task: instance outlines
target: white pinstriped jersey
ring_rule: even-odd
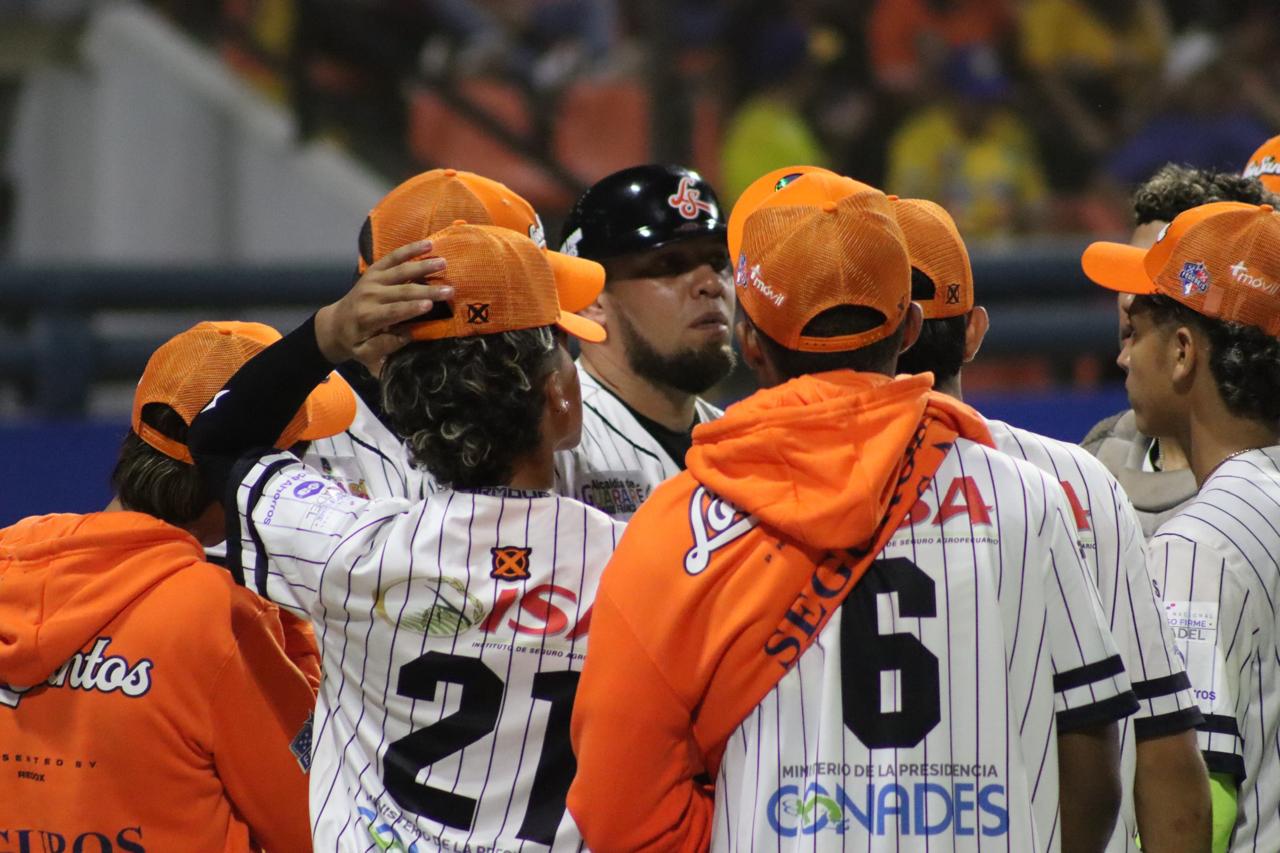
[[[429,474],[413,465],[402,441],[378,418],[357,393],[355,418],[347,430],[332,437],[313,441],[303,458],[306,463],[340,485],[351,494],[365,498],[405,498],[418,501],[440,489]]]
[[[1206,718],[1197,736],[1210,771],[1233,775],[1239,784],[1238,811],[1232,851],[1274,851],[1280,843],[1280,631],[1275,604],[1280,596],[1280,447],[1270,447],[1229,458],[1209,476],[1194,499],[1159,529],[1149,544],[1149,565],[1164,603],[1164,612],[1186,664],[1195,695]]]
[[[579,502],[543,493],[443,491],[423,501],[359,499],[286,453],[272,453],[247,466],[236,493],[240,536],[232,540],[249,583],[273,601],[312,618],[320,647],[324,672],[313,729],[310,806],[316,850],[578,850],[581,838],[564,806],[574,767],[567,731],[598,579],[623,526]]]
[[[1107,849],[1112,853],[1137,853],[1133,784],[1136,767],[1135,737],[1151,737],[1189,729],[1202,722],[1183,665],[1176,654],[1147,571],[1145,543],[1140,521],[1118,482],[1096,458],[1080,447],[1046,437],[990,419],[988,425],[998,450],[1036,465],[1061,483],[1071,511],[1071,516],[1115,642],[1141,705],[1137,713],[1121,722],[1120,735],[1123,799],[1115,831]]]
[[[581,387],[583,411],[582,438],[576,449],[556,453],[557,492],[593,506],[619,520],[626,521],[657,485],[684,469],[681,459],[679,465],[639,422],[624,404],[587,372],[579,359],[577,365]],[[694,403],[698,423],[718,419],[724,412],[700,398]]]
[[[818,639],[729,739],[717,781],[712,850],[1014,851],[1022,853],[1059,850],[1057,732],[1116,718],[1132,711],[1135,701],[1074,536],[1071,512],[1060,488],[1037,468],[962,438],[947,455],[925,495]]]

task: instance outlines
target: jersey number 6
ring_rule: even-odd
[[[882,634],[879,622],[879,596],[896,592],[900,619],[936,617],[935,581],[909,559],[900,557],[876,560],[844,603],[839,637],[843,664],[842,695],[844,725],[870,748],[909,748],[918,745],[940,721],[939,660],[914,635],[907,633]],[[885,709],[886,691],[892,691],[892,682],[883,676],[895,673],[900,701],[894,709]]]
[[[397,694],[433,702],[439,682],[450,682],[462,688],[458,710],[433,724],[390,743],[383,760],[383,780],[388,792],[400,807],[443,824],[468,831],[473,827],[477,799],[415,782],[421,769],[463,749],[494,731],[506,689],[498,675],[478,659],[432,651],[400,668]],[[515,836],[521,839],[551,845],[563,816],[568,789],[577,767],[569,741],[570,718],[579,675],[576,671],[539,672],[533,679],[532,698],[550,702],[548,721],[524,819]]]

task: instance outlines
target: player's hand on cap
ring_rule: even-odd
[[[406,245],[389,253],[370,266],[346,295],[337,302],[320,309],[315,318],[317,342],[322,354],[334,364],[355,358],[366,364],[378,364],[389,355],[410,341],[409,335],[399,325],[429,311],[436,302],[447,301],[454,297],[454,289],[447,285],[423,283],[425,279],[440,274],[446,266],[445,258],[423,257],[433,249],[430,239]]]

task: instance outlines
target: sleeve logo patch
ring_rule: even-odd
[[[757,526],[758,521],[754,516],[743,513],[737,507],[707,491],[704,487],[698,486],[690,499],[689,516],[694,545],[685,553],[684,570],[691,575],[698,575],[707,568],[715,551],[727,545]]]
[[[309,773],[311,765],[313,721],[314,715],[310,713],[302,726],[290,744],[290,750],[304,773]]]
[[[491,578],[504,581],[518,581],[527,580],[530,576],[530,558],[532,549],[528,547],[508,546],[499,546],[490,549],[492,558]]]
[[[1165,617],[1175,640],[1211,644],[1215,642],[1218,617],[1218,603],[1210,601],[1185,601],[1171,600],[1164,603]]]

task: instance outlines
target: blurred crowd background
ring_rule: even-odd
[[[393,177],[423,166],[466,159],[485,161],[552,214],[567,205],[574,187],[614,168],[665,154],[694,161],[731,199],[750,179],[781,162],[820,163],[902,195],[933,198],[948,207],[970,240],[1034,233],[1120,231],[1128,224],[1127,191],[1166,161],[1235,169],[1280,123],[1280,9],[1274,0],[699,0],[623,3],[616,0],[229,0],[220,4],[156,0],[159,7],[221,50],[242,72],[307,114],[308,131],[344,138]],[[484,125],[468,106],[509,132],[512,146],[484,140]]]
[[[798,162],[824,165],[899,195],[937,200],[954,215],[972,251],[979,301],[992,308],[992,331],[979,363],[966,372],[966,392],[996,416],[1070,440],[1123,404],[1113,302],[1081,278],[1078,252],[1091,237],[1126,238],[1132,225],[1131,191],[1167,161],[1236,172],[1264,140],[1280,131],[1280,1],[1269,0],[366,0],[0,0],[0,325],[0,437],[7,469],[37,481],[55,421],[89,432],[58,434],[66,444],[109,458],[141,365],[157,342],[200,319],[255,319],[286,327],[349,285],[359,223],[378,196],[412,173],[443,165],[473,170],[507,183],[539,208],[554,242],[564,213],[581,190],[604,175],[636,163],[667,160],[696,166],[719,189],[726,210],[747,182],[773,168]],[[743,371],[715,394],[725,404],[751,389]]]

